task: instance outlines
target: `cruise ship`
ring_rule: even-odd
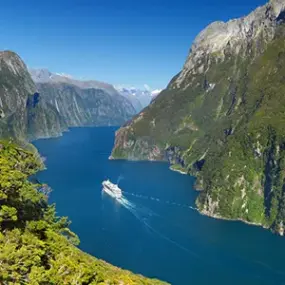
[[[122,197],[122,192],[120,188],[119,189],[118,185],[114,184],[108,180],[102,182],[103,187],[103,191],[110,195],[111,196],[117,199],[123,198]]]

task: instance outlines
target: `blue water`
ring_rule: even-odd
[[[76,128],[67,133],[63,137],[36,141],[35,145],[46,159],[47,170],[37,174],[40,180],[49,184],[53,189],[49,202],[56,202],[58,215],[68,216],[72,220],[71,229],[79,235],[81,241],[80,248],[89,253],[120,267],[151,277],[159,278],[175,284],[184,285],[217,284],[221,285],[235,284],[242,285],[285,284],[285,239],[275,235],[261,228],[240,223],[217,220],[202,216],[193,208],[197,193],[192,190],[194,178],[170,171],[166,163],[147,162],[108,161],[113,144],[115,128]],[[101,182],[108,178],[118,183],[124,191],[124,199],[120,204],[101,192]]]

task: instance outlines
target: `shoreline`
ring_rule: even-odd
[[[171,166],[170,165],[169,169],[175,172],[177,172],[183,175],[188,175],[188,173],[184,171],[177,169],[176,169]]]
[[[256,223],[247,221],[240,218],[236,219],[233,219],[224,217],[217,215],[213,215],[208,213],[204,211],[200,211],[198,207],[197,209],[198,211],[201,215],[209,217],[214,219],[228,221],[236,222],[240,222],[244,223],[248,225],[256,226],[257,227],[261,227],[268,230],[268,229],[271,229],[260,223]]]
[[[228,218],[221,216],[217,215],[213,215],[207,212],[202,210],[202,211],[197,207],[196,209],[200,215],[215,219],[220,220],[222,220],[232,222],[240,222],[249,225],[264,228],[262,229],[270,230],[270,227],[264,225],[260,223],[256,223],[247,221],[241,218],[234,219]],[[170,165],[169,168],[172,171],[180,173],[182,175],[190,175],[194,177],[196,177],[195,176],[188,173],[182,170],[173,168],[173,165]],[[109,160],[119,160],[111,155],[109,156]],[[284,236],[279,232],[277,231],[273,233],[275,233],[279,235],[280,236]],[[198,192],[203,191],[203,190],[192,189],[195,190]],[[145,161],[150,161],[151,163],[151,160],[147,160]],[[128,159],[127,159],[125,160],[130,160]]]

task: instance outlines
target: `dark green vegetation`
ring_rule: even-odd
[[[285,107],[285,28],[283,22],[284,11],[276,16],[275,11],[282,6],[278,1],[272,1],[244,22],[254,19],[251,38],[229,41],[219,52],[209,52],[209,47],[204,50],[206,39],[197,44],[182,72],[171,81],[167,89],[160,94],[150,106],[117,133],[116,141],[113,153],[113,158],[148,159],[169,160],[175,167],[197,176],[197,189],[203,189],[196,202],[201,212],[208,215],[232,219],[239,219],[268,227],[283,234],[284,230],[285,216]],[[197,60],[196,50],[203,51],[204,55]],[[271,13],[275,16],[267,17]]]
[[[28,177],[34,174],[41,166],[31,152],[24,150],[10,142],[2,142],[0,144],[0,262],[0,284],[7,284],[162,284],[162,282],[141,277],[115,267],[82,252],[75,247],[79,241],[77,236],[68,229],[69,221],[65,218],[57,217],[54,205],[48,205],[47,198],[50,191],[48,185],[35,184],[28,181]]]

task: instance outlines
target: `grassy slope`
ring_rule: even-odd
[[[88,255],[81,251],[74,245],[78,244],[78,237],[68,229],[68,222],[66,218],[59,218],[55,216],[55,207],[48,205],[46,196],[49,190],[48,186],[33,184],[27,180],[28,176],[34,174],[41,166],[33,154],[11,143],[1,141],[0,146],[0,257],[1,262],[0,271],[0,284],[7,284],[164,284],[162,282],[145,278],[120,269]]]

